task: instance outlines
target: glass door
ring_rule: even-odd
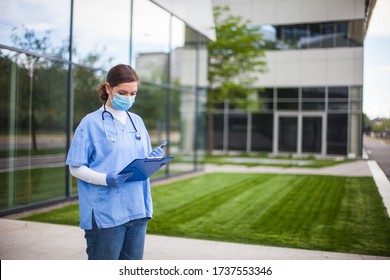
[[[322,149],[322,116],[303,116],[302,119],[302,153],[321,153]]]
[[[280,116],[279,118],[278,135],[278,151],[281,152],[291,152],[296,153],[297,151],[298,137],[298,117],[296,116]]]
[[[276,127],[276,132],[274,146],[276,152],[286,153],[307,154],[324,154],[325,152],[323,143],[325,134],[324,130],[325,124],[324,125],[325,115],[306,113],[304,114],[280,114],[277,116]]]

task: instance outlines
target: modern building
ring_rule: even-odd
[[[77,198],[76,181],[69,174],[64,162],[74,129],[84,115],[99,108],[101,104],[96,90],[99,83],[104,81],[106,71],[112,66],[119,63],[131,64],[136,69],[142,80],[134,110],[142,116],[155,146],[163,139],[169,139],[168,154],[175,156],[175,161],[187,163],[166,168],[154,176],[151,180],[197,170],[202,167],[200,151],[204,149],[203,132],[207,69],[207,40],[215,40],[215,35],[211,0],[188,1],[168,0],[60,0],[56,1],[44,0],[29,1],[13,0],[1,0],[0,7],[2,14],[0,21],[0,84],[2,91],[0,121],[0,215],[70,199]]]
[[[363,89],[363,57],[364,39],[371,13],[377,1],[373,0],[213,0],[213,6],[229,6],[231,14],[250,20],[252,27],[261,29],[267,49],[265,58],[268,71],[257,75],[257,81],[254,86],[262,106],[259,111],[252,112],[236,109],[227,104],[214,113],[214,149],[225,151],[239,151],[254,152],[263,151],[274,154],[360,157],[362,152],[362,111]]]

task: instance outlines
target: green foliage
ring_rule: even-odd
[[[215,28],[217,40],[208,44],[209,58],[208,64],[209,68],[208,76],[209,82],[208,105],[208,109],[211,110],[218,104],[227,101],[231,104],[246,108],[247,104],[245,103],[247,96],[253,93],[252,86],[256,79],[250,74],[256,72],[265,72],[264,50],[261,46],[263,41],[263,36],[258,28],[252,28],[249,21],[244,21],[240,16],[226,15],[230,8],[214,7]]]
[[[363,132],[367,133],[371,132],[372,128],[372,123],[371,121],[366,114],[363,114]]]
[[[390,119],[386,119],[382,120],[383,121],[377,123],[377,124],[373,126],[373,131],[377,133],[386,131],[390,131]]]

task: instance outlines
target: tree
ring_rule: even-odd
[[[363,132],[366,133],[370,133],[372,130],[372,122],[365,113],[364,115],[363,113]]]
[[[225,15],[229,11],[229,7],[214,7],[214,13],[216,36],[217,40],[208,44],[209,59],[208,64],[208,76],[209,84],[207,109],[209,114],[208,132],[209,138],[209,153],[213,148],[213,111],[216,106],[223,103],[229,104],[239,108],[247,109],[254,101],[249,97],[253,96],[253,85],[256,80],[253,74],[262,73],[266,71],[266,64],[264,58],[265,53],[263,36],[259,28],[252,27],[249,20],[244,21],[241,16]]]

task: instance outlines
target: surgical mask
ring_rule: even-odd
[[[129,110],[135,101],[135,95],[129,97],[125,96],[122,96],[118,94],[114,94],[114,98],[111,101],[112,104],[114,108],[121,111],[125,111]]]

